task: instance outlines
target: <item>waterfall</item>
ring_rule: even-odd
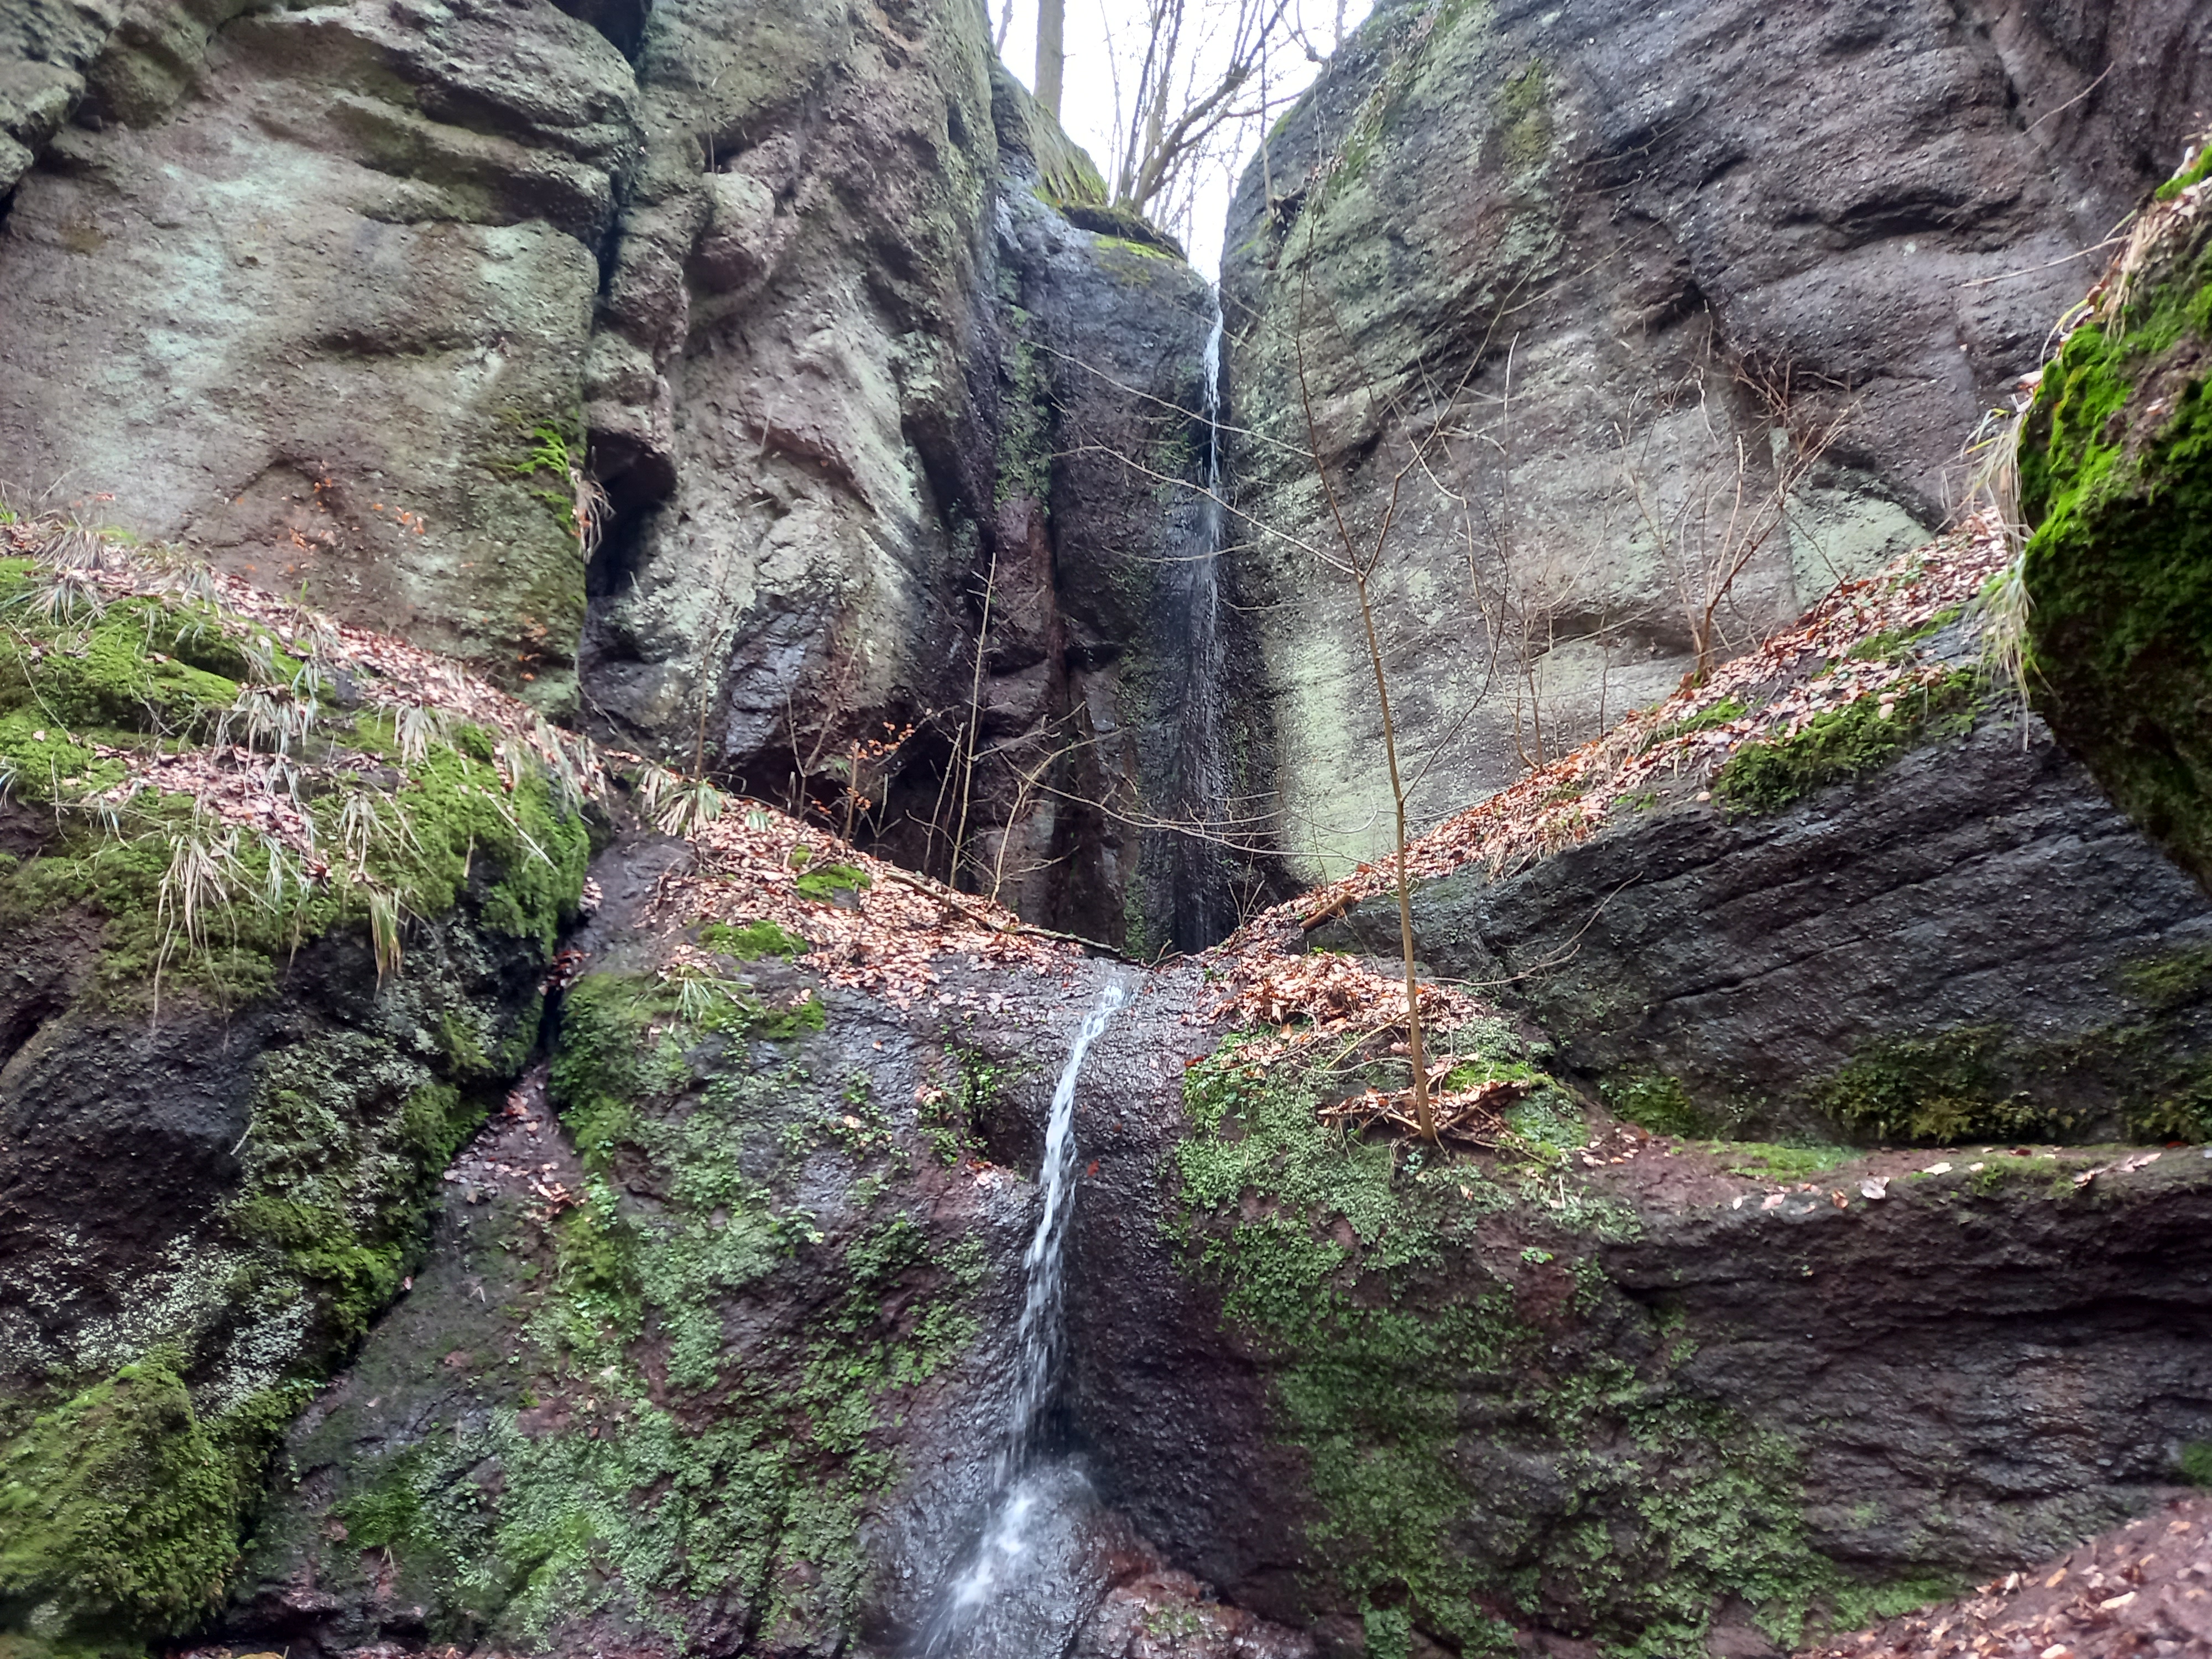
[[[1086,1054],[1128,995],[1121,982],[1112,981],[1079,1029],[1052,1097],[1039,1182],[1043,1201],[1024,1261],[1025,1290],[1014,1351],[1014,1382],[1008,1415],[993,1462],[993,1498],[988,1520],[940,1598],[917,1650],[922,1659],[949,1659],[1011,1567],[1025,1553],[1040,1506],[1051,1501],[1053,1483],[1036,1479],[1045,1419],[1064,1352],[1065,1254],[1071,1218],[1077,1152],[1073,1127],[1075,1090]]]
[[[1228,779],[1220,733],[1220,684],[1225,665],[1221,635],[1218,566],[1228,519],[1223,503],[1221,370],[1224,327],[1218,297],[1203,357],[1204,432],[1203,485],[1183,566],[1182,696],[1176,732],[1175,801],[1178,818],[1217,835],[1223,826]],[[1175,843],[1174,936],[1177,949],[1194,951],[1218,942],[1231,927],[1224,853],[1218,842],[1199,835],[1183,835]]]

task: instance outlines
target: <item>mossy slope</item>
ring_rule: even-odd
[[[293,1413],[398,1294],[419,1260],[435,1178],[535,1043],[543,969],[580,896],[590,842],[574,800],[491,733],[428,705],[395,715],[363,708],[298,640],[228,605],[219,584],[178,562],[174,591],[133,591],[98,539],[67,532],[56,560],[0,560],[0,933],[19,943],[0,989],[9,1077],[0,1091],[0,1190],[7,1194],[0,1285],[0,1630],[124,1650],[198,1625],[221,1601],[271,1451]]]

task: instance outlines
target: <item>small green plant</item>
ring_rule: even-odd
[[[689,780],[668,769],[648,762],[640,764],[635,778],[640,800],[647,816],[661,834],[685,840],[720,818],[727,800],[722,793],[704,779]]]

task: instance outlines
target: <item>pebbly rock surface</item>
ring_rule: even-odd
[[[1283,846],[1310,880],[1375,852],[1390,821],[1374,758],[1380,735],[1350,583],[1306,550],[1336,550],[1314,470],[1328,471],[1363,549],[1389,524],[1379,574],[1401,743],[1431,768],[1423,812],[1477,797],[1668,688],[1695,662],[1700,630],[1724,653],[1935,528],[1966,493],[1961,446],[1985,409],[2002,406],[2096,265],[2082,258],[2172,167],[2212,82],[2203,9],[2172,0],[2117,9],[1856,0],[1841,6],[1403,3],[1381,6],[1247,170],[1231,217],[1223,276],[1239,447],[1240,502],[1255,525],[1235,580],[1261,623]]]

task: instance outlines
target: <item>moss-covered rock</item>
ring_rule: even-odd
[[[389,642],[336,633],[180,561],[127,553],[50,526],[40,559],[0,562],[0,763],[12,799],[0,803],[0,921],[11,942],[0,994],[0,1632],[116,1645],[189,1630],[221,1601],[273,1449],[291,1415],[401,1292],[421,1257],[436,1177],[536,1044],[543,975],[561,927],[577,914],[590,838],[569,784],[517,706]],[[385,657],[428,678],[407,697],[376,678]]]
[[[846,1651],[886,1591],[912,1597],[927,1586],[885,1586],[882,1519],[915,1476],[915,1434],[974,1388],[973,1367],[986,1274],[985,1238],[948,1227],[917,1199],[912,1104],[884,1097],[846,1060],[854,1008],[841,1009],[840,1029],[793,1031],[778,1010],[817,1000],[802,975],[767,960],[754,987],[614,971],[588,975],[568,994],[549,1089],[567,1139],[532,1106],[506,1117],[454,1171],[438,1255],[403,1311],[380,1330],[327,1414],[294,1437],[290,1461],[302,1474],[278,1499],[252,1565],[261,1590],[239,1615],[247,1625],[311,1573],[323,1635],[350,1643],[404,1606],[434,1639],[507,1650],[603,1641],[810,1654]],[[868,1051],[879,1066],[912,1063],[910,1042],[887,1031]]]
[[[2116,801],[2203,883],[2212,886],[2212,189],[2185,171],[2168,198],[2153,205],[2122,264],[2043,376],[2023,431],[2019,456],[2021,512],[2034,531],[2023,559],[2032,649],[2030,681],[2038,706]]]
[[[1796,1449],[1684,1384],[1675,1374],[1692,1350],[1679,1327],[1623,1297],[1601,1268],[1595,1247],[1638,1231],[1633,1212],[1590,1194],[1554,1204],[1551,1182],[1582,1141],[1577,1116],[1559,1147],[1532,1133],[1522,1141],[1534,1156],[1490,1168],[1432,1152],[1342,1139],[1316,1120],[1317,1084],[1244,1066],[1232,1044],[1186,1074],[1193,1133],[1176,1154],[1200,1272],[1221,1283],[1225,1316],[1249,1333],[1272,1363],[1274,1429],[1304,1453],[1311,1507],[1304,1528],[1316,1604],[1359,1609],[1371,1653],[1404,1655],[1414,1626],[1468,1652],[1512,1651],[1516,1626],[1530,1622],[1603,1640],[1610,1651],[1673,1655],[1690,1650],[1731,1597],[1754,1606],[1780,1639],[1796,1634],[1808,1603],[1844,1581],[1808,1544],[1799,1508]]]

